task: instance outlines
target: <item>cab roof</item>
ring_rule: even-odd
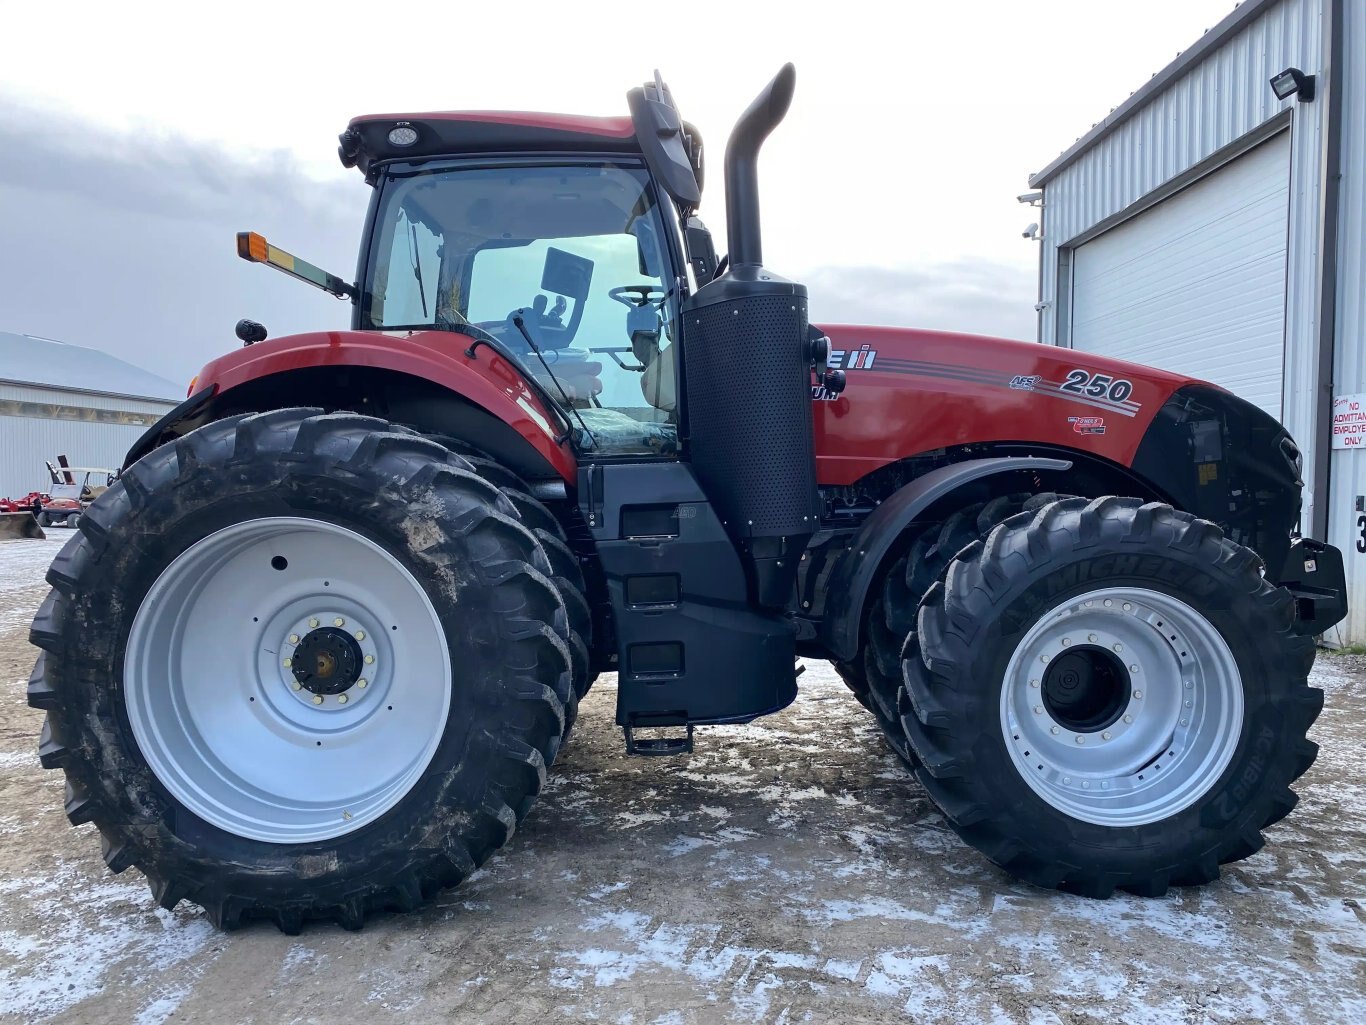
[[[641,155],[632,117],[595,117],[529,112],[477,111],[444,111],[422,113],[365,115],[352,119],[340,137],[339,156],[344,166],[355,166],[371,181],[371,167],[384,160],[484,153],[553,152],[605,152]],[[392,131],[409,127],[417,137],[405,146],[389,141]]]

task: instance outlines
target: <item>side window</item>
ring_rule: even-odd
[[[476,325],[502,324],[515,309],[531,309],[550,328],[537,336],[550,371],[530,352],[523,357],[523,366],[555,396],[564,387],[588,431],[580,447],[601,452],[671,454],[676,450],[676,353],[664,325],[670,318],[665,286],[659,274],[663,263],[652,231],[542,240],[518,246],[488,246],[475,253],[470,272],[468,316]],[[580,311],[579,300],[542,287],[543,274],[554,249],[591,264],[591,279]],[[559,329],[578,322],[570,337],[558,336]]]

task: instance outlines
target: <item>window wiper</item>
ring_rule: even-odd
[[[541,349],[528,330],[520,311],[512,315],[512,321],[524,338],[551,380],[559,391],[564,400],[564,407],[572,412],[580,427],[587,436],[593,449],[597,448],[596,438],[583,420],[577,409],[572,404],[566,390],[545,359]]]
[[[421,270],[420,253],[417,242],[415,224],[409,220],[411,247],[411,258],[414,275],[418,283],[421,302],[424,318],[428,317],[428,309],[425,297],[425,287]]]

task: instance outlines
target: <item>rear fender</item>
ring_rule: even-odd
[[[316,381],[319,370],[370,372],[385,379],[391,405],[397,410],[428,410],[440,405],[443,396],[457,401],[450,409],[473,408],[505,427],[534,452],[536,462],[568,483],[574,480],[577,466],[573,453],[560,430],[560,420],[513,363],[487,344],[472,345],[469,337],[448,332],[389,333],[350,331],[331,331],[282,337],[235,350],[207,364],[196,379],[196,394],[148,431],[129,453],[130,463],[167,437],[177,435],[176,424],[185,419],[204,420],[260,407],[263,396],[271,396],[264,408],[313,404],[332,409],[338,400],[303,385],[273,388],[272,383]],[[448,424],[419,425],[455,433]]]
[[[934,469],[899,489],[877,507],[865,520],[830,579],[826,614],[821,626],[823,644],[835,660],[848,661],[857,654],[863,610],[870,591],[885,561],[905,529],[934,505],[968,483],[999,474],[1028,470],[1067,471],[1073,463],[1063,459],[1022,456],[973,459]]]

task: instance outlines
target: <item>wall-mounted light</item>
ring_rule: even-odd
[[[1311,102],[1315,96],[1315,76],[1307,75],[1297,68],[1292,67],[1284,70],[1271,78],[1270,84],[1277,99],[1284,101],[1294,96],[1301,102]]]

